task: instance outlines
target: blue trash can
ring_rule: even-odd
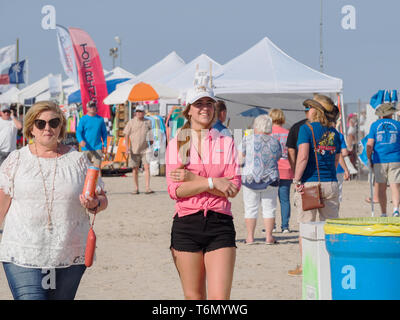
[[[327,250],[330,258],[332,300],[400,300],[400,218],[384,217],[386,218],[359,218],[333,219],[327,220],[324,227]]]

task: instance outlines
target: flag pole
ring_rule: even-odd
[[[16,63],[20,62],[19,61],[19,38],[17,38],[16,41]],[[16,86],[19,90],[19,85],[17,82]]]
[[[26,79],[25,84],[27,87],[29,84],[29,65],[28,61],[29,61],[27,57],[25,60],[26,69],[25,67],[25,75],[26,73],[25,81]]]

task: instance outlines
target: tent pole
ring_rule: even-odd
[[[338,99],[340,99],[340,108],[342,120],[343,135],[346,137],[347,135],[346,118],[346,114],[345,114],[343,98],[343,93],[338,93]]]

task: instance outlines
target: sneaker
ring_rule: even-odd
[[[302,276],[302,267],[301,265],[297,265],[296,269],[292,270],[290,270],[288,271],[288,275],[295,276]]]
[[[381,217],[387,217],[387,214],[381,214]]]
[[[284,233],[289,233],[292,232],[288,229],[283,229],[282,232],[282,233],[286,234]]]
[[[399,217],[400,215],[399,211],[397,210],[393,212],[393,217]]]

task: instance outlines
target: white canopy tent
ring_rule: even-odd
[[[49,78],[53,76],[51,73],[50,74],[37,81],[26,87],[22,89],[18,95],[18,102],[24,105],[25,99],[30,99],[35,98],[46,91],[49,90],[50,85],[49,82]]]
[[[0,96],[0,103],[7,103],[9,104],[18,102],[18,95],[20,91],[19,89],[15,87],[11,87],[11,88],[2,94]]]
[[[128,71],[118,66],[111,70],[111,71],[104,74],[106,82],[107,80],[120,79],[127,78],[132,79],[136,78],[136,76]]]
[[[145,82],[157,81],[162,78],[171,74],[173,74],[182,68],[185,64],[184,60],[174,51],[173,51],[161,60],[147,69],[145,71],[138,75],[133,79],[123,83],[124,84],[117,85],[117,88],[121,87],[121,86],[142,81]]]
[[[211,71],[212,75],[217,72],[220,72],[222,66],[218,63],[205,54],[200,55],[187,64],[177,72],[160,79],[156,79],[161,83],[163,83],[170,87],[180,91],[183,98],[185,93],[189,88],[193,87],[194,81],[195,73],[197,69]]]
[[[109,103],[117,103],[117,101],[120,101],[120,98],[125,96],[127,91],[131,90],[131,85],[137,83],[141,81],[146,83],[150,83],[159,82],[158,80],[169,76],[172,74],[174,74],[185,66],[184,60],[174,51],[173,51],[161,60],[147,69],[143,72],[134,78],[118,85],[117,84],[117,89],[113,92],[113,96],[109,98],[107,97],[105,101]],[[160,114],[164,116],[167,112],[167,105],[172,104],[177,104],[179,100],[175,99],[159,99],[160,109]],[[161,81],[160,84],[164,84]]]
[[[229,126],[233,129],[246,129],[254,119],[241,117],[239,113],[255,106],[269,108],[280,108],[284,111],[286,119],[286,127],[290,127],[294,123],[305,118],[302,102],[306,99],[311,98],[313,93],[319,93],[328,95],[335,100],[341,95],[343,84],[341,79],[332,77],[315,70],[297,61],[289,56],[268,39],[264,38],[248,50],[225,64],[220,71],[215,73],[214,82],[214,90],[217,97],[227,102],[228,116],[231,120]],[[342,107],[344,102],[340,98]]]

